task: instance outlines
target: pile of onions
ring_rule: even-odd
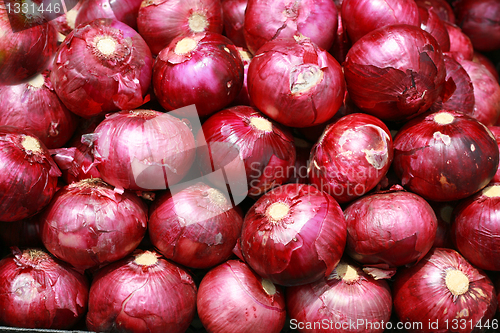
[[[279,333],[284,326],[286,317],[284,292],[280,286],[275,285],[268,280],[261,277],[254,272],[243,262],[236,260],[230,260],[207,272],[200,284],[197,296],[197,303],[198,315],[205,329],[211,333]]]
[[[143,0],[112,1],[114,0],[84,0],[82,3],[78,11],[75,22],[76,26],[93,21],[96,19],[105,18],[117,20],[122,22],[137,30],[137,18],[140,6]]]
[[[96,273],[90,288],[88,313],[86,318],[87,328],[95,332],[104,332],[117,331],[141,333],[158,332],[185,333],[196,313],[196,300],[197,288],[191,276],[182,268],[166,260],[154,251],[138,251],[128,257],[107,266]]]
[[[46,249],[55,256],[82,271],[89,268],[95,268],[118,260],[133,252],[138,246],[146,233],[147,223],[147,208],[140,198],[130,192],[116,193],[113,188],[99,179],[87,179],[66,186],[57,192],[53,199],[41,216],[41,237]]]
[[[240,242],[241,251],[246,262],[261,276],[277,284],[287,286],[299,285],[313,282],[330,274],[339,262],[344,250],[346,238],[346,221],[339,205],[331,196],[310,185],[296,183],[283,185],[272,190],[260,197],[248,211],[244,220]]]
[[[248,0],[221,0],[224,22],[224,34],[237,46],[241,47],[246,48],[246,43],[244,35],[245,11],[246,11]]]
[[[84,276],[77,272],[66,263],[56,259],[41,249],[29,248],[22,251],[17,248],[13,248],[12,253],[0,261],[0,317],[0,324],[17,327],[45,329],[70,329],[85,316],[87,307],[89,287],[88,282]]]
[[[403,323],[407,323],[408,332],[459,332],[464,333],[468,332],[485,331],[487,325],[491,325],[497,306],[494,285],[488,276],[474,267],[457,252],[451,249],[433,248],[424,259],[414,266],[400,269],[395,277],[393,288],[394,311]]]

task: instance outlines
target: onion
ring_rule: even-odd
[[[342,260],[329,276],[309,284],[287,288],[286,298],[288,314],[291,318],[290,323],[290,328],[297,328],[302,332],[330,332],[334,333],[347,332],[361,332],[372,333],[384,331],[391,317],[392,303],[391,291],[387,282],[383,280],[376,280],[355,264]]]
[[[434,242],[433,247],[446,248],[450,248],[455,249],[452,238],[451,231],[451,226],[453,219],[452,213],[457,204],[457,201],[450,201],[448,202],[429,202],[434,211],[436,215],[438,224],[437,228],[436,237]]]
[[[226,37],[220,34],[211,32],[205,32],[177,38],[166,48],[161,51],[155,61],[153,72],[153,84],[155,94],[160,104],[167,110],[172,110],[195,104],[199,116],[207,116],[229,105],[239,94],[243,84],[244,66],[235,45]]]
[[[307,284],[329,275],[340,261],[345,246],[346,234],[346,222],[339,204],[328,194],[320,191],[311,185],[301,184],[287,184],[276,188],[260,197],[247,213],[244,220],[240,242],[241,251],[246,261],[257,274],[277,284],[288,286]]]
[[[137,30],[137,18],[140,6],[141,6],[142,0],[129,0],[125,1],[107,0],[84,0],[81,6],[76,17],[76,26],[90,22],[96,19],[105,18],[117,20],[122,22]]]
[[[87,307],[88,293],[88,282],[84,276],[74,270],[67,264],[54,258],[43,250],[34,248],[26,249],[22,251],[17,248],[12,248],[12,254],[0,261],[0,309],[0,324],[16,327],[31,328],[70,329],[85,315]]]
[[[452,231],[453,239],[458,251],[472,264],[477,267],[485,270],[496,271],[500,271],[500,235],[500,183],[494,183],[487,186],[480,192],[471,197],[464,200],[458,205],[454,211],[454,217],[452,227]]]
[[[500,81],[500,75],[491,59],[486,56],[486,55],[476,52],[475,51],[473,57],[472,61],[484,65],[488,70],[495,78],[499,83]]]
[[[55,27],[59,34],[60,43],[62,42],[67,35],[71,33],[71,32],[76,26],[76,19],[78,12],[82,5],[85,1],[77,1],[75,4],[73,0],[70,4],[65,1],[66,11],[49,22]]]
[[[473,116],[475,103],[474,87],[470,76],[460,63],[453,58],[447,55],[444,56],[444,61],[446,69],[446,77],[447,85],[449,84],[454,88],[449,97],[437,107],[436,111],[445,110],[461,112]]]
[[[137,108],[145,102],[144,97],[150,85],[153,61],[150,51],[141,36],[134,30],[122,22],[110,19],[99,19],[77,27],[64,41],[59,48],[50,77],[56,92],[68,109],[78,115],[87,118],[97,115],[120,110]]]
[[[231,333],[235,332],[242,333],[279,333],[284,326],[286,317],[284,292],[280,287],[254,273],[245,263],[235,260],[230,260],[210,270],[203,278],[198,289],[197,301],[198,315],[205,329],[210,333]]]
[[[154,247],[167,258],[184,266],[196,268],[208,268],[219,264],[226,260],[232,255],[232,251],[240,235],[243,219],[241,215],[231,204],[230,198],[222,192],[201,182],[199,182],[174,193],[167,193],[154,201],[150,211],[150,217],[148,225],[149,236]]]
[[[430,33],[436,40],[440,45],[443,52],[450,52],[450,40],[447,28],[443,22],[439,17],[433,8],[428,8],[418,5],[419,12],[420,18],[420,25],[421,29]]]
[[[296,37],[297,38],[276,39],[267,43],[262,47],[251,61],[248,71],[248,89],[251,100],[259,110],[271,118],[287,126],[294,127],[307,127],[323,123],[333,117],[342,104],[345,91],[345,86],[341,66],[328,52],[320,48],[309,39]]]
[[[137,251],[136,253],[105,267],[96,274],[90,288],[89,301],[89,309],[86,320],[88,330],[99,332],[107,332],[116,331],[140,333],[145,332],[151,333],[158,332],[181,333],[186,331],[195,314],[197,288],[192,278],[187,271],[176,265],[169,262],[153,251]]]
[[[43,247],[43,243],[40,236],[40,214],[33,215],[34,216],[17,221],[15,223],[7,222],[0,222],[0,241],[6,246],[10,247],[15,246],[24,248],[35,247]]]
[[[157,54],[171,43],[177,37],[182,37],[196,33],[207,32],[222,33],[223,29],[222,8],[220,0],[144,0],[141,5],[137,20],[138,30],[149,46],[153,54]]]
[[[404,121],[426,111],[438,98],[442,92],[446,73],[443,57],[440,47],[433,36],[417,27],[406,25],[393,25],[378,29],[366,35],[353,45],[349,51],[344,66],[344,73],[350,98],[362,110],[383,120]]]
[[[224,20],[224,32],[227,37],[236,45],[240,47],[246,48],[246,43],[244,35],[244,31],[245,13],[247,6],[248,0],[222,0],[221,2]]]
[[[380,182],[387,172],[392,162],[393,156],[393,143],[388,127],[380,120],[370,115],[359,113],[353,113],[345,116],[327,127],[323,134],[311,151],[309,171],[309,178],[312,184],[331,195],[340,203],[345,203],[364,195],[371,190]]]
[[[0,126],[0,170],[3,170],[0,174],[0,221],[10,222],[20,220],[34,215],[49,203],[56,191],[57,182],[60,172],[50,155],[48,149],[34,136],[23,130],[8,126]]]
[[[493,177],[498,167],[498,147],[492,134],[484,125],[471,117],[458,112],[448,111],[441,111],[415,120],[406,124],[398,133],[394,140],[394,156],[393,167],[403,186],[429,200],[436,201],[449,201],[462,199],[475,193],[487,185]]]
[[[104,181],[120,189],[138,190],[143,191],[164,189],[177,183],[187,174],[195,158],[195,142],[193,134],[186,123],[168,114],[157,111],[141,110],[123,111],[110,115],[98,125],[92,136],[94,140],[94,154],[100,174]]]
[[[450,249],[434,248],[417,265],[399,270],[395,278],[393,289],[394,311],[410,332],[475,332],[484,331],[492,319],[497,307],[494,288],[490,279],[481,271],[475,268],[470,264],[457,252]]]
[[[41,217],[41,238],[47,250],[60,259],[66,261],[76,268],[82,271],[89,268],[97,268],[102,265],[121,259],[136,249],[146,233],[147,221],[147,207],[136,195],[126,192],[122,194],[116,193],[112,187],[98,179],[87,179],[66,186],[57,193]]]
[[[428,9],[432,9],[438,16],[442,20],[451,23],[455,23],[455,17],[453,9],[449,3],[445,0],[415,0],[417,5]]]
[[[242,105],[253,106],[253,104],[251,100],[248,92],[247,79],[248,68],[253,57],[253,55],[247,50],[241,47],[237,47],[239,54],[243,64],[243,84],[239,94],[233,101],[231,105],[234,106],[238,106]]]
[[[453,24],[448,22],[444,22],[445,26],[447,29],[450,40],[450,56],[461,58],[468,60],[473,60],[474,49],[471,41],[469,37],[465,34],[462,31],[459,27]]]

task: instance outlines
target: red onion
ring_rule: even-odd
[[[327,127],[319,140],[311,151],[309,171],[309,178],[312,184],[331,195],[340,203],[345,203],[364,195],[371,190],[380,182],[387,172],[392,162],[393,156],[393,143],[388,127],[380,120],[370,115],[359,113],[353,113],[345,116]]]
[[[129,0],[125,1],[107,0],[84,0],[81,6],[76,17],[76,26],[90,22],[96,19],[105,18],[117,20],[122,22],[137,30],[137,18],[139,10],[141,6],[142,0]]]
[[[493,285],[490,279],[481,271],[473,267],[457,252],[451,249],[435,248],[430,251],[426,257],[415,266],[398,270],[393,287],[393,306],[396,314],[405,325],[409,332],[458,332],[462,333],[484,331],[487,324],[491,322],[497,307],[497,302]]]
[[[243,84],[244,66],[235,45],[226,37],[220,34],[211,32],[203,32],[177,38],[173,40],[169,46],[161,51],[155,61],[153,72],[153,84],[155,94],[160,104],[167,110],[172,110],[194,104],[197,109],[199,116],[207,116],[229,105],[239,94]]]
[[[35,137],[27,132],[20,129],[8,126],[0,126],[0,170],[3,170],[0,174],[0,221],[10,222],[19,220],[34,215],[48,204],[56,191],[57,182],[60,172],[50,155],[48,149]]]
[[[492,134],[484,125],[471,117],[458,112],[448,111],[441,111],[415,120],[406,124],[398,133],[394,140],[394,156],[393,167],[403,186],[429,200],[436,201],[449,201],[462,199],[475,193],[487,185],[493,177],[498,167],[498,147]]]
[[[94,156],[98,163],[98,169],[104,181],[120,189],[141,190],[155,190],[164,189],[177,183],[187,174],[195,158],[195,140],[192,132],[186,123],[168,114],[152,110],[135,110],[131,111],[123,111],[110,115],[98,125],[92,136],[94,140]]]
[[[328,194],[320,191],[311,185],[301,184],[287,184],[276,188],[260,197],[247,213],[244,220],[240,242],[241,251],[247,263],[261,276],[277,284],[288,286],[299,285],[313,282],[330,274],[341,259],[345,245],[346,235],[346,222],[339,204]]]
[[[147,92],[150,85],[153,61],[150,51],[141,36],[134,30],[122,22],[110,19],[98,19],[86,24],[79,26],[68,36],[58,49],[52,72],[50,76],[56,92],[68,109],[78,115],[87,118],[97,115],[120,110],[137,108],[144,103],[144,96]]]
[[[455,23],[455,17],[453,9],[449,3],[445,0],[415,0],[417,5],[428,9],[432,9],[438,16],[442,20],[451,23]]]
[[[393,25],[378,29],[366,35],[353,45],[349,51],[344,66],[344,73],[350,98],[362,110],[383,120],[404,121],[426,111],[435,102],[442,92],[446,72],[441,49],[434,37],[417,27],[406,25]]]
[[[194,33],[207,32],[222,33],[223,29],[222,8],[220,0],[144,0],[140,7],[137,20],[138,30],[148,44],[153,54],[157,54],[171,43],[175,38],[190,35]]]
[[[202,126],[203,132],[198,133],[198,143],[206,141],[207,147],[198,148],[198,158],[205,175],[222,168],[230,185],[232,195],[237,197],[246,195],[257,196],[261,195],[271,188],[286,182],[290,176],[290,171],[294,166],[296,155],[292,135],[288,130],[269,120],[254,108],[247,106],[238,106],[220,111],[209,118]],[[219,188],[225,188],[226,182],[222,180],[216,175],[208,175],[209,180]],[[204,139],[200,136],[204,134]]]
[[[430,33],[437,41],[441,47],[442,52],[450,52],[450,40],[449,36],[448,31],[444,23],[439,17],[433,8],[428,8],[418,5],[419,12],[420,18],[420,25],[421,29]]]
[[[476,52],[475,51],[473,57],[472,61],[484,65],[488,70],[495,78],[499,83],[500,81],[500,75],[491,59],[486,56],[483,54]]]
[[[142,333],[158,332],[181,333],[186,331],[196,312],[196,298],[197,288],[191,276],[182,268],[162,258],[157,253],[150,251],[138,251],[132,255],[105,267],[96,274],[90,288],[89,301],[89,309],[86,320],[88,329],[97,332],[108,332],[115,331]]]
[[[209,271],[203,278],[200,284],[197,297],[197,307],[199,317],[205,329],[210,333],[231,333],[235,332],[242,333],[279,333],[284,326],[286,317],[284,293],[281,288],[255,274],[245,263],[235,260],[230,260]]]
[[[474,49],[472,43],[470,39],[467,35],[463,33],[461,29],[457,26],[448,22],[444,22],[445,26],[447,29],[450,40],[450,50],[449,55],[455,58],[459,57],[468,60],[472,60],[473,58]]]
[[[241,47],[237,47],[239,54],[243,64],[243,84],[239,94],[233,101],[231,105],[234,106],[238,106],[242,105],[253,106],[253,104],[251,100],[248,92],[247,79],[248,68],[253,57],[253,55],[247,50]]]
[[[251,61],[248,71],[248,90],[252,101],[258,109],[271,118],[287,126],[294,127],[307,127],[323,123],[332,118],[342,104],[345,91],[345,85],[341,67],[332,55],[320,48],[309,39],[298,38],[276,39],[267,43],[262,47]]]
[[[457,204],[457,201],[452,201],[448,202],[429,202],[434,211],[436,215],[438,224],[437,228],[436,237],[434,241],[433,247],[446,248],[450,248],[455,249],[452,238],[451,233],[451,226],[453,219],[452,215],[453,211]]]
[[[337,29],[337,8],[335,4],[332,0],[304,0],[300,1],[284,0],[249,0],[245,14],[244,33],[247,46],[251,53],[256,54],[259,48],[267,42],[278,38],[283,39],[291,38],[297,35],[301,35],[308,38],[321,49],[327,50],[332,46]]]
[[[150,211],[150,218],[148,224],[149,236],[154,247],[167,258],[184,266],[196,268],[209,268],[221,263],[230,257],[237,240],[240,236],[243,219],[239,211],[233,208],[229,197],[222,192],[201,182],[199,182],[174,193],[167,193],[154,201]]]
[[[60,43],[62,42],[67,35],[71,33],[71,32],[76,26],[76,19],[78,12],[82,5],[85,1],[80,1],[69,3],[65,1],[67,11],[63,14],[58,16],[49,22],[55,27],[59,34]]]
[[[66,186],[57,192],[50,204],[44,211],[41,217],[41,234],[42,240],[47,250],[60,259],[69,263],[79,270],[98,267],[120,259],[131,253],[135,250],[146,233],[147,221],[147,207],[136,195],[126,192],[119,194],[112,187],[98,179],[87,179]]]
[[[499,148],[500,150],[500,126],[489,126],[488,128],[491,132],[495,138],[497,145]],[[500,182],[500,164],[494,176],[491,181],[492,182]]]
[[[473,116],[475,103],[474,91],[474,87],[470,77],[466,70],[462,66],[460,63],[453,58],[447,55],[444,56],[444,61],[446,69],[446,75],[447,87],[451,86],[453,89],[450,96],[443,102],[439,105],[435,111],[443,110],[456,111],[464,113]]]
[[[244,35],[244,31],[245,13],[247,6],[248,0],[222,0],[221,2],[224,20],[224,31],[226,36],[236,45],[240,47],[246,48],[246,43]]]
[[[40,236],[40,214],[33,215],[34,216],[17,221],[13,223],[9,222],[0,222],[0,241],[6,246],[10,247],[15,246],[24,248],[33,247],[43,247],[43,243]]]
[[[392,307],[392,297],[388,283],[383,280],[377,280],[363,271],[358,265],[342,260],[329,276],[309,284],[287,288],[286,298],[288,314],[291,318],[289,326],[293,329],[297,329],[301,332],[330,332],[334,333],[349,332],[364,332],[369,333],[382,332],[389,327]]]
[[[84,276],[74,270],[67,264],[54,258],[41,249],[30,248],[22,251],[17,248],[12,248],[12,254],[0,261],[0,309],[0,324],[10,326],[27,328],[66,329],[72,328],[85,314],[87,308],[88,292],[88,282]]]

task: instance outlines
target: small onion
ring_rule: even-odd
[[[444,22],[445,26],[447,29],[450,40],[450,48],[449,55],[455,58],[462,58],[466,60],[473,60],[474,49],[471,41],[469,37],[465,34],[464,34],[460,28],[454,24],[448,22]]]
[[[244,31],[245,13],[247,6],[248,0],[222,0],[221,2],[224,20],[224,32],[227,37],[237,46],[241,47],[246,48],[246,43],[244,35]]]
[[[129,25],[132,29],[137,29],[137,18],[140,6],[141,6],[142,0],[127,0],[123,1],[109,0],[84,0],[82,3],[75,21],[76,26],[90,22],[96,19],[105,18],[117,20]]]
[[[279,333],[284,326],[286,317],[284,293],[280,287],[257,275],[243,262],[235,260],[230,260],[209,271],[203,278],[200,284],[197,296],[197,303],[198,315],[205,329],[210,333]]]

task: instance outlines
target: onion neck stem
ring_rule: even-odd
[[[193,13],[188,19],[188,24],[190,29],[194,32],[202,32],[206,30],[208,26],[208,21],[205,15],[204,15],[200,13]]]
[[[157,257],[156,253],[155,253],[151,251],[145,251],[135,256],[134,263],[140,266],[151,266],[155,265],[158,261],[158,257]]]

